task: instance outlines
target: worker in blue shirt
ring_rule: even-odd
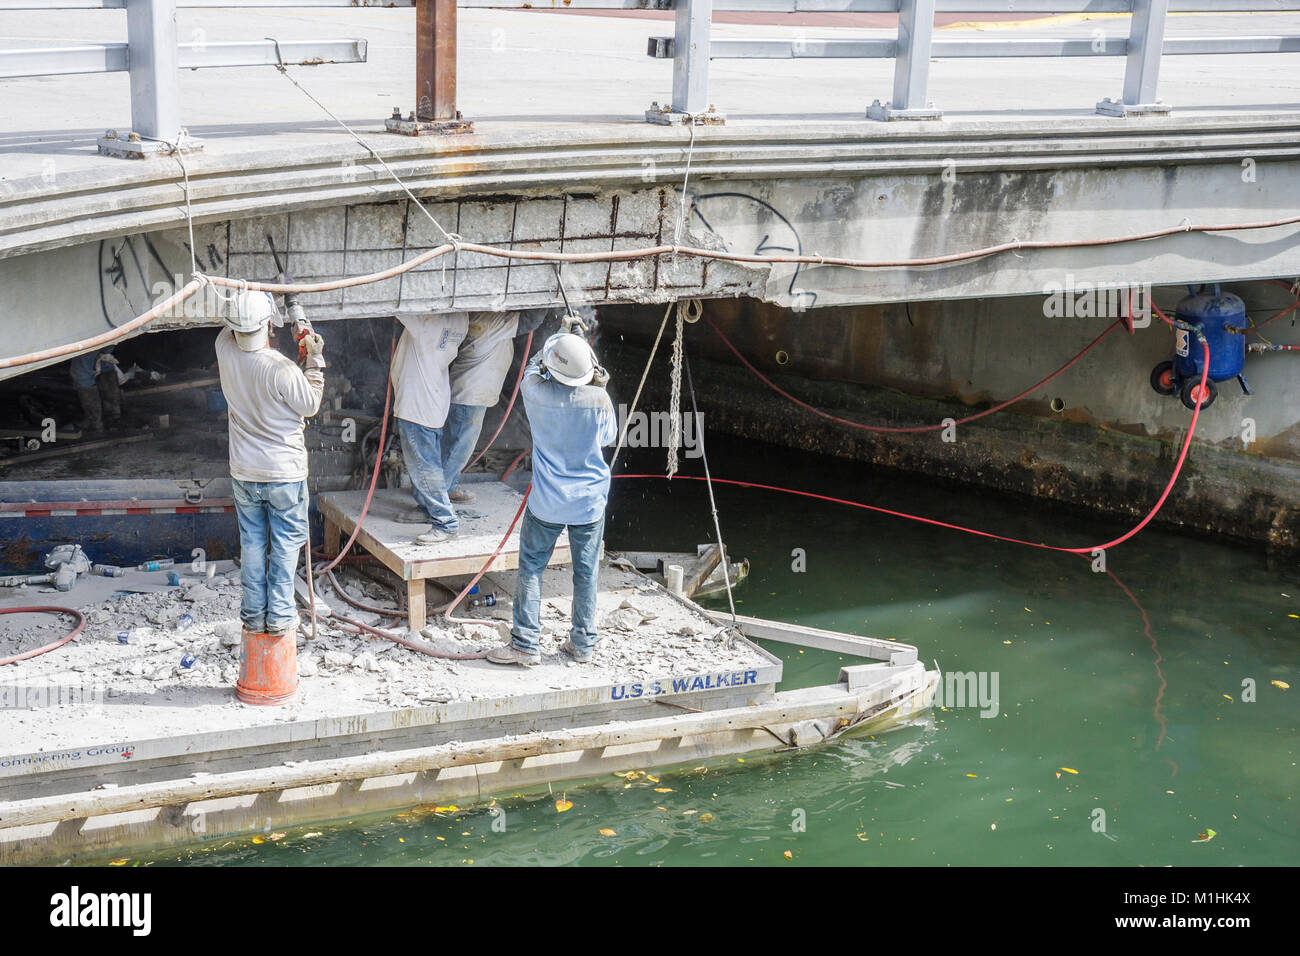
[[[617,418],[606,390],[609,375],[599,364],[595,353],[579,332],[586,332],[578,315],[564,317],[563,331],[550,337],[526,368],[521,390],[533,438],[533,484],[521,525],[518,581],[514,604],[511,643],[490,650],[486,658],[495,664],[539,664],[541,579],[559,535],[567,528],[572,559],[573,600],[570,636],[561,649],[580,663],[590,662],[596,639],[596,599],[604,515],[611,475],[601,449],[617,440]]]

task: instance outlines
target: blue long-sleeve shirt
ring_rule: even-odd
[[[543,374],[540,368],[540,358],[555,335],[528,362],[521,389],[533,437],[533,487],[527,507],[537,519],[555,524],[578,525],[595,522],[604,513],[610,481],[610,470],[600,450],[617,439],[617,418],[606,390],[593,385],[567,386]]]

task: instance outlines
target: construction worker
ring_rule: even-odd
[[[448,417],[450,394],[449,368],[467,331],[468,313],[458,312],[439,315],[398,316],[405,329],[394,354],[391,374],[395,397],[394,409],[405,466],[411,482],[416,507],[398,514],[397,521],[432,525],[430,529],[415,538],[418,544],[433,544],[456,535],[459,525],[448,494],[449,481],[444,473],[443,431]]]
[[[468,315],[467,334],[449,368],[450,404],[444,429],[443,462],[450,502],[467,503],[475,500],[474,493],[458,488],[462,471],[470,461],[480,435],[487,409],[497,404],[505,377],[513,359],[513,340],[519,325],[519,312],[473,312]]]
[[[70,374],[82,408],[84,430],[91,434],[103,433],[106,421],[110,428],[120,424],[122,412],[120,383],[118,375],[118,362],[110,350],[85,353],[74,358],[70,364]]]
[[[285,635],[297,629],[293,581],[299,553],[305,544],[308,526],[308,457],[304,440],[304,419],[318,411],[324,384],[323,340],[297,312],[301,369],[272,345],[270,324],[278,313],[268,293],[247,290],[237,295],[226,325],[215,341],[221,387],[229,409],[229,461],[241,543],[242,620],[245,630],[252,634]]]
[[[609,377],[581,333],[586,331],[577,315],[564,318],[561,332],[551,336],[527,366],[521,388],[533,437],[533,484],[521,525],[518,582],[514,603],[511,642],[491,650],[486,658],[493,663],[533,665],[540,662],[540,598],[542,574],[548,563],[559,535],[567,528],[572,559],[573,600],[570,636],[561,649],[580,663],[590,662],[596,641],[596,598],[605,509],[611,474],[601,450],[617,438],[617,418],[605,388]]]

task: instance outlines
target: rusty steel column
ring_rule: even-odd
[[[457,0],[417,0],[417,34],[416,57],[417,97],[416,119],[425,122],[456,119],[457,27]]]

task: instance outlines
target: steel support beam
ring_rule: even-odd
[[[455,0],[418,0],[416,7],[416,71],[417,89],[416,120],[428,122],[457,119],[456,105],[457,55],[457,12]]]
[[[146,139],[175,141],[181,129],[181,119],[178,84],[179,72],[179,56],[176,17],[176,0],[128,0],[127,19],[132,120],[133,131]]]
[[[680,123],[702,123],[721,124],[724,120],[709,104],[709,69],[713,0],[677,0],[675,14],[675,28],[672,46],[673,58],[673,84],[671,105],[662,109],[656,101],[646,113],[647,122],[665,125]]]
[[[1134,0],[1134,4],[1127,47],[1127,59],[1122,100],[1117,103],[1107,98],[1097,104],[1097,113],[1121,117],[1168,114],[1170,107],[1159,102],[1156,96],[1160,64],[1163,48],[1168,0]]]
[[[942,113],[929,105],[926,98],[935,12],[935,0],[901,0],[897,42],[895,52],[895,69],[893,95],[890,104],[882,104],[877,99],[867,111],[867,117],[879,120],[932,120],[941,118]]]

